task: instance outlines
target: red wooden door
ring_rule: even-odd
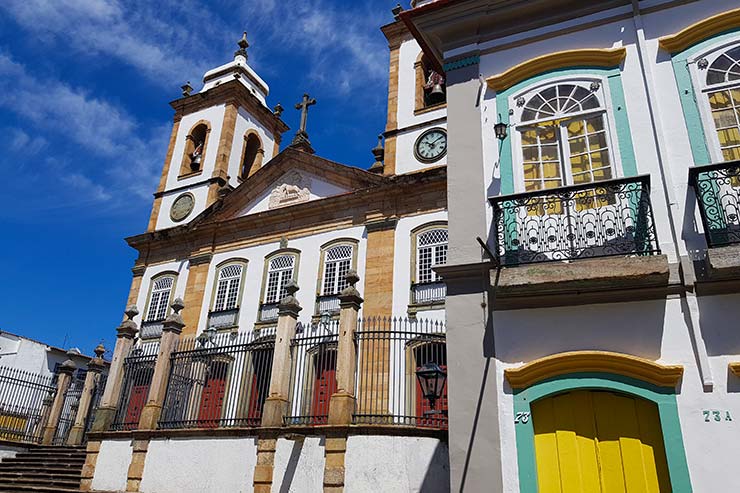
[[[250,425],[260,425],[261,414],[265,400],[269,391],[270,369],[273,353],[273,351],[264,350],[255,352],[252,363],[253,370],[250,397],[247,417]]]
[[[198,426],[205,428],[213,428],[218,427],[224,400],[225,392],[225,378],[218,376],[213,377],[209,377],[202,394],[198,418]]]
[[[336,377],[336,350],[324,350],[316,354],[314,359],[315,375],[314,389],[311,410],[312,420],[313,424],[326,424],[328,419],[329,403],[332,394],[336,392],[337,388]]]
[[[124,424],[124,429],[128,430],[137,429],[142,410],[147,400],[149,388],[149,384],[132,386]]]

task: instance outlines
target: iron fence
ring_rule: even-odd
[[[147,343],[132,348],[130,355],[124,360],[123,369],[123,377],[120,397],[111,429],[115,431],[137,429],[142,410],[147,401],[149,389],[154,371],[159,347],[159,343]]]
[[[356,407],[353,418],[353,423],[396,425],[443,429],[447,429],[446,334],[444,323],[436,321],[393,318],[371,318],[359,321],[355,336],[357,351]],[[436,364],[442,372],[439,378],[444,378],[440,395],[431,398],[425,394],[416,372],[430,364]]]
[[[296,337],[291,340],[291,374],[289,415],[283,419],[287,425],[316,425],[327,424],[328,418],[330,397],[337,390],[336,371],[338,340],[338,320],[333,320],[325,324],[318,322],[298,325]]]
[[[436,282],[420,283],[413,284],[411,287],[412,297],[412,303],[417,304],[427,304],[439,302],[444,302],[446,295],[446,284],[440,280]]]
[[[708,246],[712,247],[723,246],[735,243],[740,243],[740,161],[690,168],[689,182],[694,187],[698,202],[700,214]]]
[[[92,396],[90,402],[90,407],[87,416],[85,426],[85,435],[91,431],[95,418],[107,381],[108,375],[106,374],[102,374],[97,377],[92,393]]]
[[[52,442],[53,445],[64,445],[67,441],[70,431],[74,424],[78,410],[84,386],[84,373],[82,379],[79,378],[80,374],[76,373],[69,386],[65,392],[63,401],[62,410]]]
[[[0,367],[0,439],[33,443],[40,443],[43,433],[43,429],[49,416],[56,389],[51,375],[44,375],[7,367]]]
[[[274,335],[255,339],[254,332],[244,333],[221,333],[210,337],[204,334],[198,337],[180,339],[176,349],[171,356],[171,367],[165,399],[159,425],[161,429],[189,428],[246,427],[260,426],[263,406],[268,394],[274,348]]]
[[[515,265],[537,262],[632,254],[639,255],[660,254],[650,198],[650,185],[649,176],[639,176],[516,194],[490,198],[494,211],[494,224],[496,228],[496,243],[495,252],[501,265]]]

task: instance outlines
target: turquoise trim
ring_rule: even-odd
[[[672,65],[687,130],[692,151],[692,157],[696,166],[712,163],[709,150],[707,132],[715,129],[705,129],[701,116],[698,99],[703,94],[694,87],[689,70],[688,59],[710,49],[712,45],[726,41],[731,41],[736,39],[740,28],[727,31],[695,44],[683,51],[672,54]]]
[[[655,403],[658,407],[672,489],[673,493],[688,493],[692,491],[688,466],[686,459],[674,389],[661,387],[620,375],[605,373],[573,373],[544,380],[525,389],[514,391],[514,413],[531,413],[531,403],[554,394],[581,389],[594,389],[609,390],[636,396]],[[520,487],[520,493],[537,493],[537,474],[534,444],[534,434],[532,420],[526,422],[515,424],[516,440]]]
[[[443,68],[445,72],[447,72],[458,69],[473,65],[479,64],[480,60],[480,56],[476,55],[471,56],[452,61],[444,64]]]
[[[552,78],[567,76],[575,77],[580,76],[603,77],[607,79],[613,110],[612,114],[616,123],[616,132],[621,158],[621,167],[625,177],[637,176],[637,166],[627,112],[626,100],[621,81],[621,73],[619,68],[606,69],[601,67],[572,67],[549,71],[516,84],[508,89],[496,94],[496,102],[497,110],[508,119],[509,107],[508,101],[511,95],[523,91],[528,87]],[[513,141],[508,139],[509,144],[501,145],[500,165],[501,187],[501,194],[514,193],[513,148]]]

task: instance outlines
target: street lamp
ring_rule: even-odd
[[[329,325],[331,321],[331,313],[328,311],[323,311],[320,316],[320,324],[324,331],[328,331],[329,329]]]
[[[499,122],[494,125],[494,131],[496,138],[500,140],[501,141],[505,140],[507,137],[507,130],[508,126],[507,124],[502,122]]]
[[[428,414],[438,414],[435,410],[435,404],[438,399],[441,398],[446,381],[446,373],[437,363],[431,362],[424,365],[416,370],[416,374],[423,396],[428,400],[432,411]]]

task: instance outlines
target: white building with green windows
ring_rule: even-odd
[[[445,73],[447,86],[449,252],[446,265],[437,269],[446,281],[447,352],[451,483],[452,491],[559,492],[672,492],[740,491],[740,477],[734,474],[740,450],[740,254],[740,7],[735,1],[620,0],[589,2],[566,0],[503,2],[493,0],[418,1],[397,16],[424,51],[425,64]]]

